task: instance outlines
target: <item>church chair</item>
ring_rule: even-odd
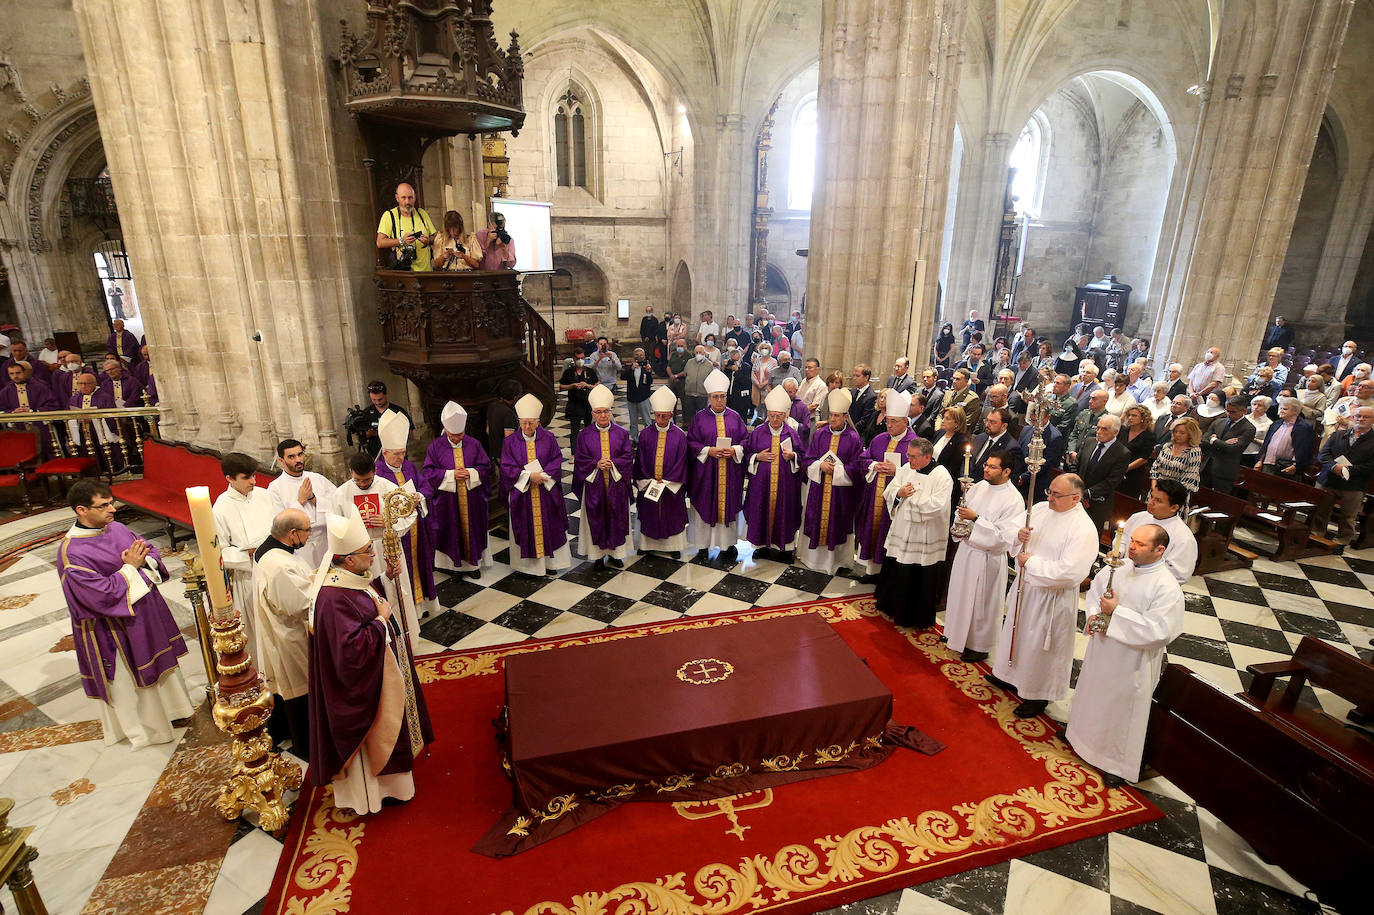
[[[0,433],[0,487],[19,486],[26,514],[33,509],[28,490],[29,477],[38,463],[37,434],[29,432],[10,431]]]

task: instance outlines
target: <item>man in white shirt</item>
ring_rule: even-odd
[[[1206,353],[1203,360],[1194,366],[1188,377],[1187,392],[1194,403],[1201,403],[1211,393],[1221,385],[1226,378],[1227,372],[1220,360],[1220,347],[1212,347]]]
[[[1158,525],[1168,534],[1168,547],[1163,555],[1163,562],[1175,579],[1181,584],[1191,577],[1196,567],[1198,555],[1197,541],[1182,515],[1188,496],[1188,490],[1178,480],[1155,480],[1144,510],[1131,515],[1125,522],[1123,537],[1128,542],[1135,531],[1147,524]]]
[[[301,442],[292,438],[281,440],[277,447],[278,462],[283,472],[267,487],[275,509],[297,508],[303,511],[311,521],[312,533],[308,543],[298,550],[299,559],[313,569],[317,568],[323,559],[327,548],[326,518],[335,490],[334,485],[322,475],[305,469],[307,454]]]
[[[1338,382],[1353,373],[1359,362],[1356,352],[1357,347],[1354,341],[1348,340],[1343,343],[1340,356],[1334,363],[1335,372],[1334,379]]]
[[[815,358],[807,358],[804,363],[803,370],[803,377],[798,387],[797,398],[805,403],[814,420],[818,409],[828,390],[826,383],[821,377],[819,360]]]
[[[719,324],[714,321],[713,314],[710,310],[702,312],[696,338],[698,343],[704,343],[707,338],[711,337],[717,340],[721,339]]]
[[[253,554],[268,536],[277,510],[267,489],[256,486],[257,462],[251,456],[231,451],[221,459],[221,468],[230,487],[214,501],[213,512],[224,567],[229,576],[232,604],[243,622],[251,654],[257,658],[259,651],[253,619]]]

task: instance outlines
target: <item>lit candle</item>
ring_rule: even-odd
[[[1124,532],[1125,521],[1119,521],[1115,535],[1113,547],[1113,552],[1120,556],[1121,543]]]
[[[230,598],[226,587],[222,568],[220,552],[208,486],[186,488],[186,493],[198,547],[203,565],[212,611],[227,610],[230,606]]]
[[[965,454],[963,474],[964,477],[968,477],[970,472],[971,448],[971,444],[967,444],[965,448]]]

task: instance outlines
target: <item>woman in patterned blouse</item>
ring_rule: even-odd
[[[1200,484],[1201,451],[1200,446],[1201,430],[1192,418],[1185,418],[1174,425],[1171,435],[1171,441],[1163,444],[1152,466],[1150,474],[1152,480],[1170,479],[1177,480],[1191,493],[1196,492]]]

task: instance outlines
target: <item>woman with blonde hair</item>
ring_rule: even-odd
[[[1163,443],[1151,469],[1150,475],[1153,480],[1170,479],[1177,480],[1191,493],[1196,492],[1200,484],[1201,451],[1200,447],[1201,431],[1195,420],[1189,417],[1176,422],[1171,431],[1171,441]]]
[[[475,234],[466,231],[462,215],[453,209],[445,213],[442,232],[436,240],[433,266],[435,270],[452,271],[465,271],[479,268],[483,252]]]
[[[942,410],[939,421],[939,428],[932,439],[933,448],[932,457],[935,462],[946,468],[956,480],[962,475],[965,450],[970,441],[967,431],[968,422],[966,412],[959,405],[953,405]]]

